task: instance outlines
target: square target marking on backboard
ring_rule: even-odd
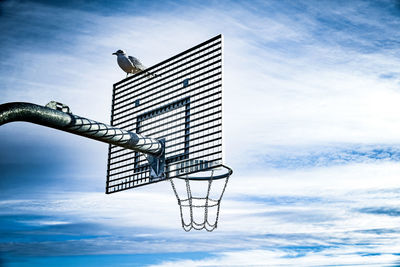
[[[149,137],[165,140],[165,149],[166,167],[164,179],[168,179],[184,175],[196,173],[210,168],[221,166],[223,162],[222,154],[222,70],[223,64],[222,51],[223,45],[222,34],[213,38],[115,84],[113,90],[111,125]],[[146,158],[142,153],[112,145],[109,145],[106,193],[112,193],[164,180],[162,179],[151,180],[148,162]]]

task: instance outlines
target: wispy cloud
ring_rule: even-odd
[[[224,122],[227,162],[235,171],[223,199],[219,228],[211,235],[197,232],[187,234],[181,231],[177,204],[167,182],[112,196],[103,195],[106,154],[106,146],[30,125],[14,124],[0,127],[1,169],[5,177],[1,208],[2,254],[16,256],[44,256],[110,254],[148,254],[158,259],[162,266],[202,265],[207,266],[254,265],[291,266],[358,265],[380,266],[397,262],[399,257],[398,174],[400,123],[398,116],[400,99],[398,49],[399,6],[394,2],[330,1],[210,2],[198,3],[168,2],[166,6],[120,1],[117,6],[52,2],[9,1],[1,4],[1,35],[0,98],[4,101],[27,101],[42,104],[54,99],[68,104],[74,113],[107,122],[112,83],[124,77],[110,54],[120,47],[139,57],[149,66],[221,32],[225,38]]]
[[[168,192],[166,183],[157,184],[152,187],[111,197],[94,193],[88,194],[79,193],[36,200],[10,200],[1,202],[3,229],[7,231],[2,237],[2,251],[17,256],[52,256],[86,254],[144,254],[182,253],[182,257],[175,255],[175,259],[170,258],[160,266],[175,266],[179,264],[206,265],[229,265],[236,260],[239,265],[258,265],[267,261],[275,266],[297,264],[327,266],[333,262],[338,265],[363,263],[364,260],[376,265],[394,262],[399,258],[397,254],[400,216],[390,216],[400,201],[398,190],[394,190],[399,166],[387,162],[385,167],[379,164],[374,167],[369,165],[340,167],[334,166],[324,170],[316,169],[302,173],[284,170],[258,178],[246,176],[246,183],[238,179],[232,179],[222,203],[219,228],[210,236],[200,232],[186,233],[179,229],[179,216],[178,207],[172,192]],[[188,260],[185,253],[196,252],[205,255],[197,260]],[[380,179],[375,175],[386,171],[385,175]],[[249,258],[244,257],[253,253],[259,255]],[[156,213],[157,217],[149,221]]]
[[[266,150],[263,155],[259,155],[255,154],[251,155],[258,164],[259,168],[282,168],[286,169],[324,167],[328,166],[361,163],[397,162],[400,160],[400,147],[397,145],[374,145],[338,144],[331,146],[290,146],[286,147],[282,146],[276,146],[266,147]]]

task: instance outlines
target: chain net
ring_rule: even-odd
[[[217,228],[221,200],[226,188],[228,182],[229,176],[219,180],[212,180],[215,172],[213,170],[208,180],[191,180],[188,175],[184,176],[180,179],[170,179],[171,184],[179,205],[182,227],[187,232],[192,229],[199,230],[205,229],[210,232]],[[206,191],[205,196],[200,196],[193,191],[193,183],[201,183],[206,186]],[[218,181],[219,185],[219,191],[215,194],[211,194],[213,181],[214,185]],[[177,180],[183,180],[183,190],[179,191],[176,184]]]

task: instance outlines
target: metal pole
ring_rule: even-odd
[[[157,157],[163,153],[163,147],[161,142],[155,139],[150,138],[131,132],[75,115],[71,113],[65,112],[55,109],[30,103],[18,102],[13,102],[0,105],[0,125],[10,122],[17,121],[25,121],[53,128],[82,136],[97,140],[103,142],[145,153],[151,156]]]

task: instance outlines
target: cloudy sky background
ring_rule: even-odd
[[[120,48],[140,58],[145,65],[151,66],[220,33],[224,35],[225,71],[224,91],[226,163],[235,170],[223,199],[218,229],[213,232],[184,232],[180,227],[179,209],[169,184],[165,182],[112,195],[104,195],[107,145],[36,125],[18,122],[0,126],[0,265],[11,266],[51,265],[66,266],[124,266],[128,265],[179,266],[197,265],[202,266],[262,265],[281,266],[328,266],[333,265],[396,266],[400,265],[400,116],[400,42],[400,2],[393,1],[165,1],[161,4],[156,1],[22,1],[8,0],[0,2],[0,102],[24,101],[44,105],[52,99],[69,105],[73,113],[102,122],[109,122],[112,84],[125,77],[111,54]]]

